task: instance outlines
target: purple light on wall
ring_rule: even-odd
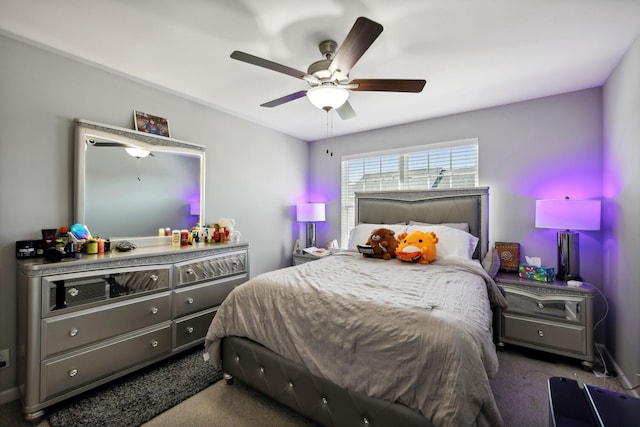
[[[198,202],[191,202],[190,205],[190,215],[200,215],[200,203]]]
[[[535,226],[538,228],[546,228],[572,230],[600,230],[601,206],[601,200],[550,199],[536,201]]]

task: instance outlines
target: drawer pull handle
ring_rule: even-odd
[[[150,310],[151,314],[155,314],[154,315],[158,313],[158,311],[159,311],[157,307],[152,307]]]
[[[150,276],[150,278],[153,282],[157,282],[159,278],[159,276],[155,274],[154,274]]]
[[[188,297],[190,298],[187,298],[187,302],[188,304],[192,304],[194,303],[194,299],[192,297]]]
[[[188,334],[192,334],[194,332],[194,328],[190,326],[186,328],[186,330]]]
[[[79,292],[76,288],[72,287],[73,288],[69,288],[68,293],[71,297],[74,297],[78,295],[79,293]]]
[[[75,337],[78,333],[79,332],[76,328],[72,328],[69,332],[69,334],[71,337]]]
[[[68,373],[68,376],[71,377],[73,377],[77,375],[78,371],[78,370],[74,368],[75,369],[71,369]]]
[[[159,344],[157,340],[153,340],[151,343],[151,346],[154,348],[158,347]]]
[[[544,309],[544,305],[542,303],[538,302],[537,304],[539,309]]]
[[[188,268],[186,271],[187,274],[193,274],[191,275],[195,274],[193,269],[192,268]]]
[[[538,330],[538,334],[540,337],[544,337],[544,332],[542,330]]]

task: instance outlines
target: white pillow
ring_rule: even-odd
[[[479,239],[471,234],[457,229],[441,225],[425,225],[421,226],[415,225],[408,225],[406,232],[410,233],[417,230],[425,232],[434,231],[439,240],[436,246],[438,257],[446,258],[456,256],[471,260]]]
[[[463,231],[468,233],[470,231],[469,224],[467,223],[443,223],[437,224],[427,223],[416,221],[411,220],[410,222],[409,220],[409,225],[427,226],[436,225],[440,225],[449,227]]]
[[[347,250],[357,251],[357,244],[365,244],[370,236],[373,230],[380,228],[386,228],[394,231],[396,237],[400,234],[406,231],[406,224],[373,224],[365,223],[356,225],[350,232]]]

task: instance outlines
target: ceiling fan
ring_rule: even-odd
[[[306,96],[313,105],[328,112],[334,108],[340,117],[344,120],[357,116],[348,101],[349,91],[375,91],[420,93],[426,84],[426,80],[390,79],[357,79],[349,80],[349,73],[355,64],[383,31],[382,25],[364,17],[359,17],[354,24],[339,49],[337,43],[332,40],[322,41],[319,45],[319,49],[325,59],[312,63],[305,72],[239,51],[232,52],[230,58],[279,72],[306,81],[312,88],[298,91],[260,105],[266,107],[275,107],[302,97]]]

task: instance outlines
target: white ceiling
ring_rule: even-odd
[[[305,81],[228,58],[232,50],[241,50],[306,72],[310,63],[322,59],[317,44],[327,38],[341,43],[358,16],[365,16],[384,25],[384,31],[351,71],[350,78],[422,78],[428,81],[422,93],[351,92],[350,102],[358,116],[348,121],[333,119],[333,135],[340,135],[582,89],[601,86],[640,31],[640,0],[313,0],[64,0],[50,1],[0,0],[0,32],[7,34],[128,75],[221,110],[305,140],[314,140],[327,137],[327,115],[302,98],[271,109],[258,106],[263,103],[309,87]],[[147,111],[165,117],[163,111]]]

